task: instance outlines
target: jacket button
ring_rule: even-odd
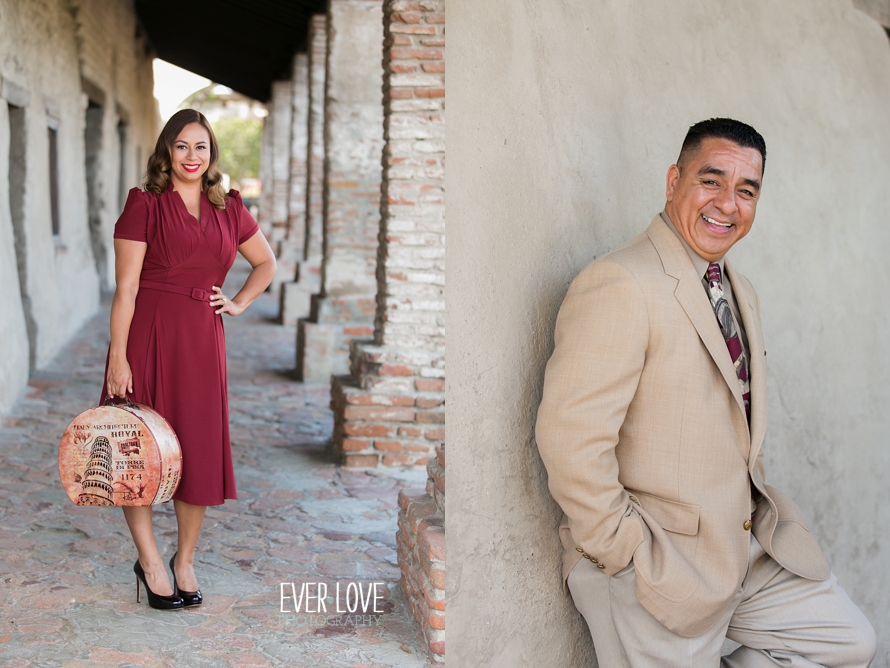
[[[596,558],[589,555],[585,552],[579,547],[576,547],[576,550],[581,554],[583,558],[587,559],[593,563],[598,565],[598,562]]]
[[[744,530],[749,531],[751,528],[753,524],[751,520],[749,519],[743,523]]]

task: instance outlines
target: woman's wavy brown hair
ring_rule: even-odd
[[[225,209],[225,192],[221,184],[222,174],[216,167],[219,157],[219,147],[210,123],[202,113],[192,109],[185,109],[177,112],[168,120],[158,138],[154,151],[148,160],[143,189],[159,194],[164,193],[168,187],[172,165],[171,160],[172,151],[177,138],[184,128],[191,123],[198,123],[206,129],[209,135],[211,156],[209,166],[202,178],[202,188],[215,208],[221,210]]]

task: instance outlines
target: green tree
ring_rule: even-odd
[[[232,180],[240,181],[244,178],[257,178],[259,174],[261,143],[263,125],[261,120],[230,117],[218,120],[213,126],[220,150],[219,170],[230,175]]]

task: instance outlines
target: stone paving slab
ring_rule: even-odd
[[[328,386],[304,385],[293,380],[295,329],[274,324],[277,307],[271,295],[264,295],[240,318],[226,318],[233,448],[239,499],[209,509],[196,556],[196,570],[206,602],[203,606],[177,611],[157,611],[135,601],[134,549],[120,509],[76,507],[70,502],[58,478],[57,453],[60,436],[72,418],[98,400],[108,341],[108,303],[46,369],[34,373],[27,391],[0,428],[0,665],[53,667],[154,666],[235,666],[416,667],[429,665],[401,592],[395,546],[399,489],[418,493],[427,477],[423,470],[354,471],[338,468],[325,449],[333,427]],[[280,583],[293,583],[297,594],[304,583],[324,582],[331,592],[341,583],[340,609],[346,609],[345,591],[349,583],[383,582],[377,615],[337,613],[332,595],[323,614],[297,614],[289,598],[290,612],[281,613]],[[175,518],[171,504],[155,507],[155,534],[166,559],[175,551]],[[243,264],[230,277],[236,285],[245,277]]]

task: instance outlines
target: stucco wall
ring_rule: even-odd
[[[765,136],[769,152],[763,194],[752,233],[731,251],[737,267],[752,280],[761,298],[769,363],[769,424],[766,443],[767,481],[791,494],[800,504],[841,583],[872,620],[880,640],[878,666],[890,666],[890,544],[885,527],[890,520],[889,357],[885,350],[890,307],[883,297],[890,285],[890,224],[890,44],[881,26],[848,2],[830,0],[744,3],[560,1],[475,3],[465,0],[451,5],[448,153],[449,472],[448,517],[448,661],[456,665],[590,665],[593,657],[586,629],[561,589],[556,528],[559,519],[533,439],[533,427],[557,309],[573,276],[586,264],[643,230],[664,203],[664,177],[690,124],[707,117],[726,115],[751,123]]]
[[[69,10],[73,18],[81,76],[97,89],[102,101],[101,152],[99,156],[98,193],[99,236],[104,250],[103,289],[114,289],[113,227],[123,207],[129,189],[140,185],[148,156],[154,147],[158,131],[158,107],[153,95],[152,55],[138,25],[132,0],[69,0]],[[120,143],[119,123],[124,125],[124,146]]]
[[[44,366],[99,305],[99,281],[88,221],[85,152],[87,96],[81,76],[91,79],[93,92],[100,91],[105,112],[101,126],[102,138],[97,170],[101,241],[107,248],[106,264],[113,262],[110,250],[113,224],[119,213],[121,157],[117,126],[122,113],[127,116],[133,132],[125,152],[123,170],[125,185],[136,185],[141,169],[136,163],[146,158],[157,131],[156,109],[152,93],[151,54],[137,34],[135,13],[130,1],[113,2],[44,0],[24,3],[0,0],[0,135],[0,242],[5,243],[13,236],[18,253],[14,253],[12,243],[0,256],[0,277],[8,300],[0,311],[0,332],[4,333],[0,353],[0,415],[20,393],[27,379],[29,340],[22,332],[24,308],[15,276],[26,275],[24,285],[33,318],[32,346],[35,367]],[[18,233],[14,235],[9,173],[10,122],[7,110],[10,103],[24,109],[23,149],[25,168],[20,187],[14,188],[22,201]],[[49,126],[57,130],[58,161],[59,231],[54,238],[51,220],[50,187]],[[25,263],[26,272],[17,272],[16,256]]]
[[[9,160],[0,159],[0,285],[4,286],[7,306],[0,313],[0,380],[0,416],[12,405],[28,378],[29,356],[28,338],[23,311],[21,307],[19,283],[15,250],[15,241],[10,213],[8,187],[2,187],[8,182]],[[10,147],[8,105],[0,98],[0,156],[7,156]]]

